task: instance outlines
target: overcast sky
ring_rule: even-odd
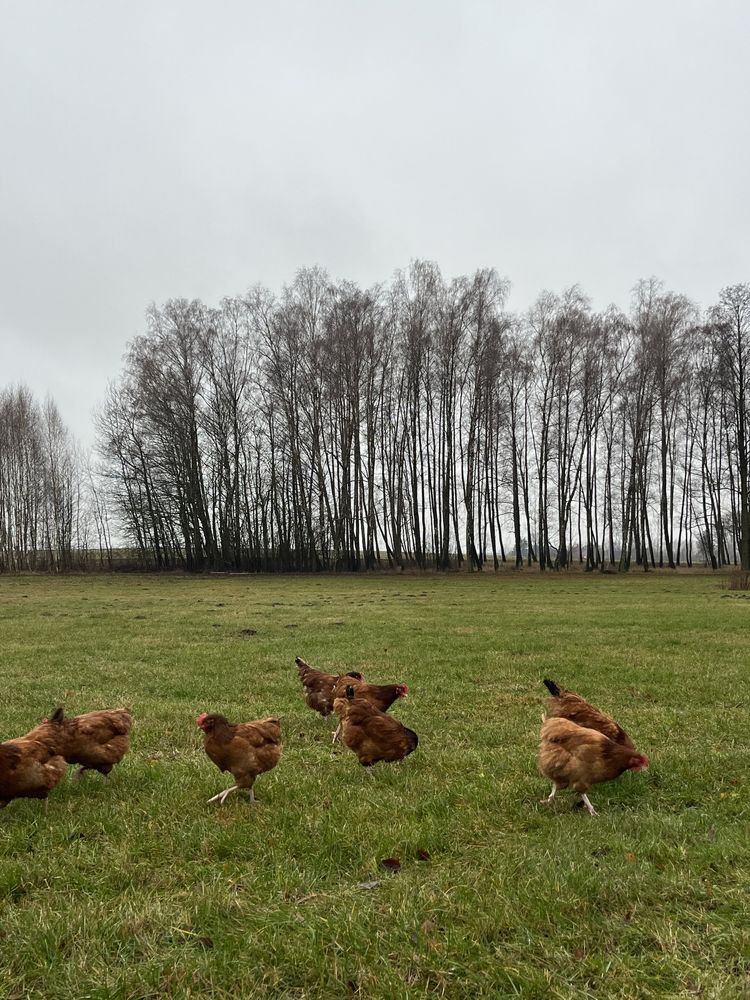
[[[24,380],[40,396],[51,392],[73,432],[87,445],[92,441],[91,412],[118,371],[126,342],[142,330],[146,305],[172,297],[199,297],[211,305],[260,281],[277,290],[299,267],[316,264],[365,284],[385,279],[415,256],[435,259],[447,277],[491,265],[513,282],[511,307],[524,310],[541,290],[580,282],[599,308],[613,301],[626,308],[634,281],[652,274],[707,305],[725,284],[750,280],[750,5],[744,2],[529,0],[482,2],[320,0],[241,2],[0,0],[0,386]]]

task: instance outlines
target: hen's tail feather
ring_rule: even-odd
[[[544,679],[543,682],[547,688],[549,692],[553,697],[557,697],[561,695],[561,690],[555,682],[550,679]]]

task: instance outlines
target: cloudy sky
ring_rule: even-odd
[[[102,2],[98,0],[0,0],[0,386],[25,381],[40,396],[51,392],[73,432],[87,445],[92,442],[91,413],[120,364],[126,343],[142,329],[145,306],[174,296],[199,297],[211,304],[260,280],[277,290],[301,266],[316,264],[365,284],[385,279],[415,256],[435,259],[448,277],[489,264],[513,282],[512,308],[525,309],[540,290],[580,282],[599,308],[613,300],[626,308],[634,281],[654,274],[706,305],[724,284],[750,280],[750,58],[750,6],[745,2],[563,0],[298,0]]]

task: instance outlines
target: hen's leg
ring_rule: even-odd
[[[219,799],[219,804],[223,804],[231,793],[237,790],[239,786],[233,786],[228,789],[224,791],[221,795]]]
[[[582,796],[581,800],[584,806],[588,810],[589,814],[593,816],[598,815],[596,811],[585,793]]]
[[[74,772],[72,780],[77,783],[81,780],[85,771],[85,767],[81,765],[78,769]]]
[[[333,734],[332,741],[333,745],[339,739],[341,731],[341,724],[339,721],[337,728]]]
[[[557,790],[557,786],[554,781],[552,784],[552,789],[550,795],[546,798],[540,800],[541,803],[546,804],[551,804],[554,799],[556,795]]]
[[[208,800],[208,804],[209,803],[219,800],[219,804],[223,804],[227,797],[233,792],[237,790],[239,786],[235,785],[217,794]]]

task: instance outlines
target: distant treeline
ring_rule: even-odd
[[[72,568],[74,547],[80,536],[78,518],[81,510],[79,469],[75,450],[54,403],[48,399],[42,407],[36,403],[29,391],[22,388],[0,390],[0,570],[39,569],[67,570]]]
[[[505,308],[509,285],[490,269],[447,282],[433,263],[418,261],[390,282],[365,290],[348,281],[334,282],[321,269],[303,270],[278,296],[260,285],[211,309],[199,301],[173,300],[148,311],[145,333],[130,344],[119,379],[111,386],[97,419],[100,466],[85,475],[89,542],[110,553],[110,515],[144,567],[204,570],[363,570],[381,567],[492,569],[504,562],[565,569],[574,560],[594,569],[740,563],[750,568],[748,453],[750,430],[750,284],[726,288],[703,316],[689,300],[653,279],[637,284],[628,313],[612,307],[598,314],[577,286],[559,295],[544,292],[525,315],[514,315]],[[57,508],[48,470],[55,448],[48,447],[35,482],[47,483],[41,547],[57,565],[67,565],[61,551],[77,542]],[[12,526],[19,518],[0,478],[0,557],[4,565],[21,566],[24,559],[7,555],[31,543]],[[0,477],[6,475],[6,425],[0,409]],[[45,410],[35,418],[44,441]]]

